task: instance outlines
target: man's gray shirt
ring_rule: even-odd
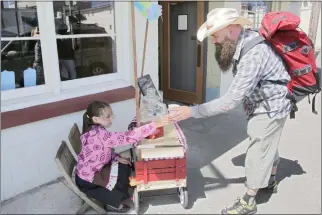
[[[214,115],[224,113],[236,107],[243,101],[247,116],[249,118],[254,114],[260,114],[267,113],[270,118],[283,118],[290,113],[292,106],[291,101],[285,96],[288,94],[288,90],[286,86],[275,84],[267,81],[276,81],[276,80],[288,82],[290,77],[286,69],[280,56],[274,52],[270,46],[265,43],[261,43],[255,46],[250,50],[239,60],[239,57],[242,47],[249,41],[259,35],[257,32],[243,29],[239,37],[233,58],[240,61],[237,65],[237,73],[228,91],[224,96],[206,103],[192,107],[192,117],[197,118],[205,117]]]

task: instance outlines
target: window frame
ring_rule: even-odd
[[[310,7],[311,6],[309,1],[302,1],[301,4],[302,9],[309,9]]]
[[[132,85],[131,77],[130,73],[132,64],[130,54],[130,38],[131,34],[130,29],[130,4],[127,2],[114,2],[115,34],[91,34],[71,35],[71,37],[88,37],[111,36],[116,38],[116,64],[117,72],[115,73],[96,76],[72,80],[63,82],[60,80],[58,56],[56,39],[63,36],[57,36],[55,30],[54,14],[53,1],[46,2],[40,1],[36,2],[39,27],[41,32],[40,37],[42,52],[43,67],[45,79],[45,84],[32,87],[20,88],[11,90],[1,91],[1,111],[9,111],[17,108],[18,103],[22,102],[27,104],[18,105],[20,108],[27,107],[34,105],[48,103],[48,99],[44,99],[49,96],[55,101],[68,98],[73,98],[77,95],[82,94],[86,94],[90,92],[96,93]],[[2,38],[0,40],[10,40],[14,38]],[[15,40],[26,40],[23,38],[15,38]],[[75,95],[75,90],[81,91]],[[27,102],[28,98],[34,102]],[[63,35],[65,38],[70,36]],[[100,86],[95,90],[96,86]]]
[[[31,87],[21,88],[10,90],[1,91],[1,101],[9,100],[12,99],[20,97],[24,97],[30,95],[36,95],[38,94],[50,92],[50,91],[49,87],[45,84],[44,85],[40,85]],[[1,41],[18,41],[37,40],[42,41],[42,38],[40,37],[33,37],[29,36],[31,37],[1,37]],[[37,19],[39,19],[39,8],[36,1]],[[11,10],[17,10],[17,8],[13,9]],[[44,74],[45,76],[47,75],[45,74]]]

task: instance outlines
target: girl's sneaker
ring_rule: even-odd
[[[121,204],[119,208],[116,208],[112,206],[108,205],[106,205],[106,210],[109,212],[113,212],[125,214],[129,212],[130,212],[131,208],[130,206],[123,204]]]

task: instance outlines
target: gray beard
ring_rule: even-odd
[[[215,44],[216,48],[215,57],[218,64],[220,68],[223,72],[226,72],[232,67],[233,63],[233,57],[235,53],[236,49],[236,43],[226,37],[224,42],[221,44],[217,43]]]

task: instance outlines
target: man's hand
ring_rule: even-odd
[[[127,164],[131,166],[131,162],[127,159],[122,157],[118,157],[117,160],[118,162],[123,164]]]
[[[190,107],[186,106],[178,106],[180,107],[169,108],[169,120],[173,122],[184,120],[190,118],[192,114],[191,109]]]

